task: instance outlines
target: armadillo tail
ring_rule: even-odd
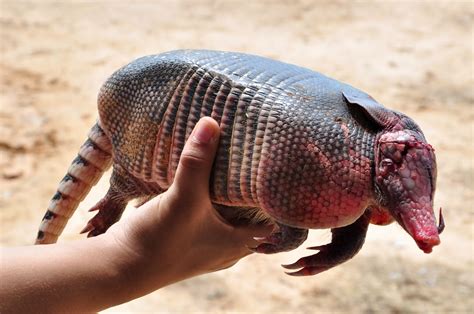
[[[53,197],[45,214],[40,225],[35,244],[46,244],[55,243],[66,225],[67,222],[81,202],[104,173],[110,167],[112,160],[112,156],[111,152],[112,148],[111,141],[97,122],[89,132],[88,138],[84,144],[80,148],[78,155],[72,162],[65,176],[60,182],[56,193]]]

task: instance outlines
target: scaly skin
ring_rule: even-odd
[[[127,203],[134,198],[148,199],[166,190],[172,183],[184,144],[200,117],[210,116],[220,124],[221,135],[210,184],[211,197],[218,211],[232,223],[277,223],[281,228],[253,250],[262,253],[273,253],[297,248],[307,237],[307,229],[332,228],[333,243],[318,247],[319,254],[302,259],[288,268],[301,268],[295,275],[307,275],[321,272],[352,258],[362,246],[369,222],[385,225],[396,219],[426,253],[438,244],[441,227],[437,227],[432,208],[436,177],[436,164],[433,152],[418,126],[403,114],[389,110],[361,91],[307,69],[259,57],[236,53],[191,51],[176,51],[138,59],[114,73],[103,86],[99,95],[99,121],[91,133],[88,142],[93,149],[87,154],[83,148],[79,154],[82,167],[78,168],[76,161],[59,187],[60,198],[75,201],[59,203],[54,199],[41,225],[37,243],[55,242],[69,216],[108,164],[113,160],[113,170],[109,192],[92,210],[100,211],[83,230],[92,236],[105,232],[120,216]],[[94,173],[90,180],[86,173]]]
[[[430,253],[433,246],[440,244],[439,235],[441,227],[437,227],[432,208],[436,177],[436,166],[434,154],[432,147],[424,141],[421,133],[403,130],[382,134],[378,140],[379,146],[377,157],[379,165],[376,170],[376,181],[382,192],[387,195],[388,207],[396,220],[414,239],[420,248],[426,253]],[[440,222],[443,220],[440,211]]]

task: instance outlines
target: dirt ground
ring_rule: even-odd
[[[253,255],[227,270],[179,283],[108,311],[201,312],[280,312],[423,313],[474,312],[473,177],[474,162],[473,131],[474,120],[473,85],[473,26],[474,8],[472,2],[449,1],[397,2],[292,1],[214,1],[138,1],[129,4],[125,1],[1,1],[0,6],[0,222],[0,241],[3,246],[32,244],[40,220],[56,187],[96,118],[96,96],[101,83],[117,68],[140,56],[181,48],[200,48],[240,51],[261,55],[308,67],[362,89],[390,108],[402,111],[417,120],[436,151],[438,162],[438,187],[434,208],[443,207],[447,226],[440,245],[429,255],[423,254],[408,235],[396,224],[385,227],[371,226],[365,246],[353,260],[328,272],[309,278],[293,278],[285,275],[280,265],[310,253],[303,248],[288,253],[271,256]],[[66,229],[61,242],[79,238],[78,232],[92,215],[86,211],[107,191],[107,180],[105,176],[81,205]],[[330,240],[330,231],[312,231],[305,247]]]

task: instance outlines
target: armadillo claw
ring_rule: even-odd
[[[306,240],[308,233],[308,229],[300,229],[279,224],[279,231],[276,232],[267,237],[263,238],[253,238],[258,241],[262,243],[255,248],[250,248],[253,252],[266,254],[270,254],[292,250],[298,247]]]
[[[94,221],[92,218],[82,230],[81,230],[80,234],[87,233],[87,237],[93,237],[103,233],[105,232],[101,230],[94,225]]]
[[[328,269],[329,268],[323,267],[305,267],[298,271],[294,272],[284,272],[287,274],[291,276],[309,276],[318,274]]]
[[[440,234],[444,231],[445,225],[444,219],[442,213],[442,208],[440,208],[439,211],[439,221],[437,229],[439,235]]]
[[[94,227],[89,221],[86,226],[80,231],[80,234],[82,234],[93,230],[94,228]]]
[[[87,225],[82,229],[80,233],[83,234],[83,233],[87,233],[87,237],[90,237],[98,235],[105,232],[107,230],[104,227],[103,219],[100,211],[98,211],[100,212],[87,222]]]
[[[267,237],[256,237],[253,239],[261,243],[256,247],[251,249],[252,251],[256,253],[271,254],[279,252],[281,252],[283,248],[278,244],[282,242],[282,233],[280,232],[276,232]]]
[[[88,232],[87,237],[93,237],[105,233],[109,227],[119,220],[125,207],[127,203],[125,200],[119,198],[114,190],[109,189],[105,197],[99,201],[96,205],[92,207],[89,211],[98,211],[95,216],[91,219],[89,221],[85,227],[80,234]]]
[[[307,247],[307,249],[312,250],[318,250],[320,251],[328,247],[327,243],[326,245],[321,245],[317,246]]]
[[[110,226],[117,221],[120,216],[113,216],[114,212],[106,211],[102,209],[91,219],[90,219],[85,228],[81,232],[81,234],[88,232],[87,237],[93,237],[105,233]]]
[[[343,261],[337,261],[335,264],[328,261],[332,259],[329,256],[332,254],[330,249],[330,245],[322,245],[320,246],[309,247],[308,249],[317,250],[321,251],[316,254],[308,256],[301,258],[297,261],[295,263],[283,265],[281,266],[287,269],[295,269],[302,268],[298,271],[294,272],[284,272],[287,274],[293,276],[306,276],[318,274],[327,270],[337,265]]]
[[[314,275],[322,272],[331,268],[336,265],[324,263],[325,258],[326,260],[325,254],[323,249],[322,252],[309,256],[301,258],[296,262],[291,264],[283,265],[281,266],[287,269],[297,269],[302,268],[298,271],[294,272],[285,272],[289,275],[296,276],[301,276]]]
[[[259,244],[257,247],[253,248],[248,248],[252,251],[256,253],[271,254],[279,252],[283,251],[281,250],[283,249],[278,246],[273,244],[267,243],[261,243],[263,244]]]
[[[91,230],[87,235],[88,239],[90,237],[94,237],[96,236],[104,233],[105,232],[97,229],[93,229],[95,230]]]

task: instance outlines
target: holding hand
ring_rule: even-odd
[[[255,247],[259,244],[253,237],[263,237],[269,235],[274,227],[270,226],[233,227],[223,220],[212,206],[209,194],[209,180],[215,153],[217,149],[219,130],[218,124],[212,118],[204,118],[199,121],[184,148],[182,153],[174,182],[167,191],[142,206],[135,215],[121,221],[109,230],[119,242],[125,245],[132,257],[124,257],[125,264],[131,269],[137,268],[146,273],[145,278],[152,272],[161,277],[166,276],[170,282],[229,267],[251,252],[247,247]]]
[[[252,252],[247,248],[259,245],[252,237],[266,237],[274,229],[270,226],[248,227],[234,227],[226,223],[213,208],[209,195],[209,179],[219,136],[219,128],[216,122],[210,118],[204,118],[199,121],[184,148],[174,181],[169,190],[141,206],[133,214],[114,225],[105,234],[69,243],[3,249],[1,253],[0,283],[0,312],[71,312],[96,311],[131,300],[178,281],[231,266],[241,258]]]

